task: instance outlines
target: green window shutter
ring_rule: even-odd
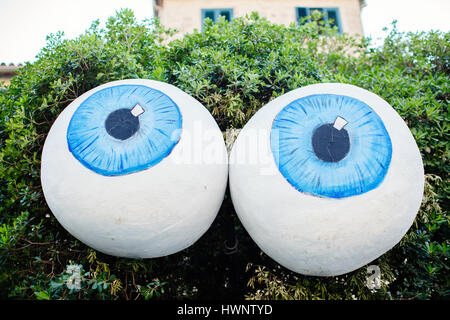
[[[201,17],[202,21],[201,22],[202,29],[203,31],[204,20],[207,18],[211,19],[214,23],[217,22],[220,16],[224,16],[226,21],[231,21],[233,17],[233,9],[229,8],[218,9],[214,8],[215,9],[202,9],[201,12]]]
[[[326,20],[327,18],[327,24],[331,27],[337,26],[338,28],[338,32],[341,33],[342,33],[342,28],[340,19],[339,10],[338,8],[327,8],[326,11],[327,15]]]
[[[216,21],[215,18],[215,11],[213,10],[201,10],[203,11],[202,20],[202,24],[203,22],[206,18],[207,18],[211,19],[214,23]]]
[[[309,12],[308,8],[302,7],[297,7],[297,21],[300,23],[302,23],[302,18],[304,18],[309,15],[308,12]]]
[[[323,21],[324,25],[328,25],[331,27],[338,26],[338,32],[341,33],[343,32],[342,27],[339,11],[339,8],[318,8],[300,7],[296,7],[297,20],[300,25],[302,22],[302,18],[312,15],[314,11],[319,11],[323,16],[320,21]],[[309,19],[304,22],[310,22],[310,19]]]
[[[231,21],[232,17],[232,9],[223,9],[219,11],[219,16],[224,16],[227,21]]]

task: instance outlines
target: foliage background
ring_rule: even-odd
[[[214,25],[209,20],[203,33],[196,32],[178,40],[167,40],[174,31],[165,29],[156,21],[137,22],[130,10],[122,10],[108,20],[102,29],[98,20],[77,39],[67,40],[59,33],[48,37],[48,44],[39,54],[36,62],[24,66],[8,88],[0,92],[0,298],[27,299],[207,299],[216,298],[279,299],[446,299],[449,295],[449,217],[448,213],[449,195],[449,79],[450,65],[449,32],[398,33],[394,24],[382,48],[369,48],[367,39],[353,38],[322,25],[317,15],[307,24],[285,26],[273,24],[255,14],[228,22],[221,20]],[[47,132],[59,113],[79,95],[105,82],[128,78],[146,78],[168,82],[192,95],[207,107],[223,130],[242,127],[257,110],[269,101],[290,90],[313,83],[338,82],[354,84],[378,94],[390,103],[408,124],[421,151],[426,171],[426,188],[423,203],[413,226],[397,246],[371,263],[379,266],[382,273],[381,290],[369,290],[366,286],[366,267],[339,277],[318,278],[298,275],[280,266],[259,250],[237,219],[228,192],[216,220],[206,234],[194,245],[180,253],[157,259],[124,259],[101,254],[79,242],[61,227],[46,205],[40,185],[40,156]],[[74,265],[82,267],[81,291],[66,288]],[[226,254],[223,241],[238,238],[239,250],[233,254]]]

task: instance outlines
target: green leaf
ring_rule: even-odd
[[[34,293],[36,296],[38,300],[50,300],[50,298],[49,294],[45,291],[40,291],[38,292],[34,292]]]

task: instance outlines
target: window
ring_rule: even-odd
[[[230,21],[233,17],[233,9],[227,8],[223,9],[203,9],[201,10],[202,24],[202,29],[203,27],[203,23],[206,18],[210,19],[214,22],[218,21],[218,20],[220,16],[224,16],[226,21]]]
[[[320,19],[324,21],[325,25],[332,27],[337,26],[338,28],[338,32],[342,34],[342,29],[340,17],[338,8],[315,8],[301,7],[297,7],[296,10],[297,16],[297,20],[301,23],[301,19],[307,16],[311,16],[314,11],[319,11],[324,16]],[[307,21],[310,22],[309,18]]]

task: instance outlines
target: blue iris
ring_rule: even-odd
[[[383,180],[387,172],[391,160],[392,148],[390,137],[382,121],[372,108],[363,102],[352,97],[330,94],[317,94],[298,99],[290,103],[280,111],[274,120],[271,133],[271,147],[275,161],[281,173],[293,187],[299,191],[322,197],[343,198],[361,194],[376,188]],[[344,127],[335,126],[339,117],[347,122]]]
[[[97,173],[107,176],[128,174],[146,169],[157,164],[169,154],[180,139],[182,119],[178,106],[165,94],[157,90],[141,85],[118,85],[100,90],[96,92],[83,101],[74,113],[70,121],[67,134],[67,138],[69,150],[80,163]],[[132,113],[139,108],[141,113]]]

